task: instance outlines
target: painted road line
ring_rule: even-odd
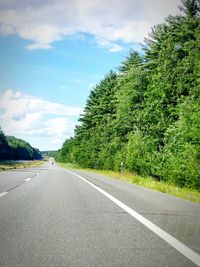
[[[27,182],[31,180],[31,179],[32,178],[28,178],[23,181]]]
[[[105,191],[99,187],[95,185],[94,184],[83,177],[75,173],[70,171],[65,171],[72,174],[78,177],[82,180],[87,183],[98,191],[116,204],[140,222],[166,242],[169,244],[183,255],[194,263],[198,266],[200,266],[200,255],[194,251],[165,231],[135,211],[122,202]]]
[[[2,197],[8,193],[9,192],[2,192],[1,194],[0,192],[0,197]]]

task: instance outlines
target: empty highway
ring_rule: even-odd
[[[47,163],[41,167],[29,169],[22,169],[0,172],[0,267],[17,266],[23,267],[32,266],[89,266],[93,267],[132,266],[169,266],[173,267],[200,266],[200,205],[165,194],[131,184],[92,173],[75,170],[65,170],[57,166]]]

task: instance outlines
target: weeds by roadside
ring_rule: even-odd
[[[165,193],[169,194],[195,202],[200,203],[200,192],[194,189],[186,188],[185,187],[181,188],[163,181],[156,181],[154,178],[150,177],[143,177],[129,172],[123,171],[124,172],[119,172],[107,170],[85,169],[82,168],[76,164],[66,163],[59,163],[60,166],[69,169],[78,169],[80,170],[92,172],[100,174],[113,178],[126,181],[130,183],[132,183],[151,189],[159,191]]]
[[[44,161],[38,160],[33,160],[35,161],[21,162],[0,162],[0,171],[3,171],[13,169],[25,168],[36,167],[40,166],[44,164]]]

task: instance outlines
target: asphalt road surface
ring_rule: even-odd
[[[165,194],[124,182],[87,172],[65,170],[46,162],[42,167],[27,169],[0,172],[0,266],[4,267],[11,266],[29,267],[52,266],[89,266],[93,267],[132,266],[169,266],[173,267],[196,266],[200,265],[200,205]]]

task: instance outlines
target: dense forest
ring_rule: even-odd
[[[0,160],[29,160],[40,159],[42,158],[42,154],[41,153],[38,149],[34,148],[27,142],[21,139],[17,138],[13,136],[6,136],[0,127]]]
[[[154,27],[145,42],[142,55],[135,51],[131,51],[129,55],[120,65],[117,72],[111,71],[92,90],[87,100],[84,112],[79,119],[80,123],[76,128],[74,137],[65,141],[56,157],[56,161],[77,163],[83,167],[117,170],[122,168],[144,176],[149,175],[161,180],[183,186],[200,189],[200,69],[200,0],[183,0],[180,9],[182,15],[170,16],[161,24]]]

